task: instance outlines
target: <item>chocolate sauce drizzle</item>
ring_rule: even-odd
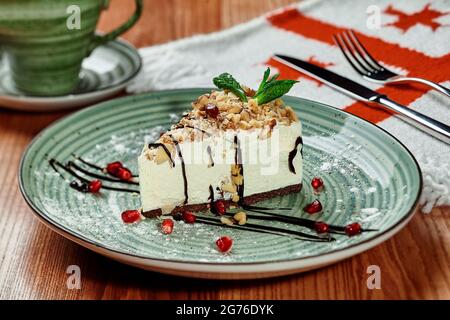
[[[208,144],[207,148],[207,152],[209,156],[210,162],[209,167],[214,167],[214,161],[213,159],[211,147]]]
[[[103,168],[97,165],[92,163],[85,160],[79,156],[75,154],[72,154],[73,157],[83,163],[90,167],[95,169],[100,170],[101,170],[102,172]]]
[[[315,230],[315,225],[316,221],[298,217],[282,215],[272,212],[264,211],[260,210],[246,209],[247,211],[264,214],[262,215],[247,214],[247,219],[252,219],[266,221],[276,221],[295,225],[305,227],[312,230]],[[329,225],[329,233],[345,234],[345,227],[333,225]],[[366,230],[364,231],[375,231],[373,230]],[[231,216],[234,214],[229,214],[227,215]],[[276,208],[277,210],[280,208]]]
[[[244,204],[243,209],[250,210],[272,210],[276,209],[277,210],[289,210],[289,211],[293,209],[292,207],[277,207],[275,208],[258,206],[250,205],[245,205]]]
[[[207,131],[200,128],[188,125],[187,125],[183,127],[188,128],[194,129],[200,131],[205,134],[209,137],[210,136],[212,136],[212,134]]]
[[[239,167],[240,168],[240,172],[239,173],[242,177],[242,184],[237,186],[237,190],[239,198],[238,204],[243,205],[244,197],[244,170],[242,162],[242,152],[240,146],[240,142],[237,135],[234,136],[235,156],[235,165]]]
[[[128,184],[134,185],[138,185],[140,184],[134,181],[129,181],[117,179],[112,178],[104,175],[100,175],[95,173],[93,173],[79,166],[75,163],[72,161],[68,161],[67,166],[67,167],[72,168],[86,175],[94,178],[112,182]],[[84,163],[81,159],[82,158],[76,158],[79,160]],[[104,170],[102,168],[98,167],[100,170]]]
[[[210,200],[210,211],[214,214],[218,214],[216,207],[214,204],[214,189],[211,184],[210,186],[209,184],[209,188],[210,196],[209,194],[208,200]]]
[[[328,242],[336,240],[329,235],[334,234],[345,235],[345,226],[329,225],[329,230],[327,234],[319,235],[313,235],[294,230],[275,227],[266,225],[254,224],[248,222],[244,225],[234,225],[230,226],[224,224],[217,218],[208,217],[203,215],[197,215],[197,222],[205,224],[233,228],[241,230],[272,234],[282,236],[289,235],[301,240],[320,242]],[[273,211],[271,212],[266,210],[290,210],[293,208],[274,208],[250,206],[244,206],[243,209],[253,212],[262,213],[263,215],[246,214],[247,218],[250,219],[265,221],[275,221],[303,227],[315,231],[315,225],[317,221],[293,216],[288,216],[279,214]],[[361,232],[379,231],[375,229],[362,229]],[[235,212],[230,212],[225,214],[230,217],[234,216]],[[213,202],[211,202],[211,208],[214,208]],[[212,185],[209,190],[212,191]],[[259,208],[259,210],[253,209],[254,208]]]
[[[101,167],[96,164],[90,162],[84,159],[77,155],[72,153],[72,156],[77,160],[78,160],[89,167],[104,172],[104,168]],[[109,180],[107,177],[103,176],[97,176],[100,177],[102,179],[115,182],[118,181],[119,181],[122,183],[127,183],[127,182],[118,179]],[[128,183],[133,184],[139,185],[138,184],[138,183],[130,181],[128,181]],[[132,174],[132,177],[138,177],[138,175],[136,175]],[[92,173],[84,173],[92,176]]]
[[[208,217],[202,216],[197,216],[196,221],[204,224],[220,226],[225,227],[254,232],[272,234],[282,236],[288,235],[293,236],[298,239],[306,241],[321,242],[328,242],[336,240],[329,235],[318,236],[294,230],[280,228],[271,226],[255,224],[247,223],[244,225],[226,225],[221,223],[219,219],[215,218]]]
[[[148,146],[149,149],[160,147],[162,147],[169,159],[171,163],[172,167],[175,167],[175,163],[173,159],[172,158],[170,151],[167,148],[163,143],[149,143]]]
[[[211,184],[209,187],[210,196],[209,194],[208,200],[210,200],[210,204],[213,204],[214,200],[214,190]]]
[[[184,193],[185,199],[183,203],[183,204],[187,204],[188,202],[188,184],[184,159],[178,141],[177,141],[171,136],[170,136],[177,150],[178,156],[180,157],[182,172],[184,187]]]
[[[296,174],[295,168],[293,164],[293,160],[295,157],[297,153],[297,149],[299,144],[301,143],[302,145],[300,152],[302,155],[303,143],[302,137],[298,136],[295,142],[294,150],[293,148],[293,150],[289,152],[288,161],[289,165],[289,169],[292,173]]]
[[[58,175],[65,179],[64,175],[57,169],[60,168],[66,172],[77,180],[70,182],[70,187],[80,192],[88,192],[88,188],[89,180],[79,175],[74,169],[75,168],[63,164],[54,159],[50,159],[49,162],[50,166],[58,173]],[[139,190],[135,190],[131,189],[115,187],[105,185],[101,185],[103,189],[121,192],[139,193]],[[122,183],[122,181],[113,181],[118,183]]]
[[[74,189],[80,192],[86,193],[89,192],[89,189],[87,184],[83,182],[79,183],[81,182],[74,180],[70,182],[69,186]]]

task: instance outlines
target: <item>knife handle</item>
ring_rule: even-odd
[[[450,127],[447,125],[438,121],[418,112],[406,107],[391,100],[385,96],[381,96],[372,101],[379,103],[384,106],[388,109],[393,111],[403,116],[403,119],[407,122],[415,126],[425,132],[430,134],[440,140],[450,145]]]

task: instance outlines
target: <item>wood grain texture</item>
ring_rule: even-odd
[[[0,299],[245,299],[450,299],[450,208],[438,208],[428,215],[417,213],[407,227],[390,240],[367,252],[332,266],[302,274],[266,280],[229,282],[183,279],[144,271],[116,263],[79,246],[53,232],[38,222],[20,195],[17,183],[17,173],[20,157],[26,146],[38,132],[66,113],[38,114],[29,114],[0,110],[0,172],[3,182],[0,186]],[[199,33],[215,31],[250,19],[268,11],[292,2],[292,0],[147,0],[141,21],[134,28],[125,34],[125,38],[137,46],[152,45]],[[109,10],[102,15],[99,28],[108,31],[128,18],[133,9],[132,0],[113,0]],[[68,290],[66,268],[72,264],[81,266],[82,275],[82,290]],[[369,290],[366,285],[368,265],[380,265],[382,276],[381,290]]]

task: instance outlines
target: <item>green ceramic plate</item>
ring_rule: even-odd
[[[57,232],[90,249],[117,260],[146,269],[187,276],[211,278],[257,278],[299,272],[323,266],[357,254],[382,242],[400,230],[413,215],[422,185],[420,169],[410,152],[393,137],[379,128],[361,119],[331,107],[315,102],[287,96],[284,100],[296,110],[303,124],[304,152],[304,188],[300,194],[287,196],[266,201],[265,206],[291,206],[296,208],[289,214],[306,217],[301,208],[315,197],[309,182],[313,176],[321,176],[327,188],[317,196],[324,205],[324,211],[312,218],[342,225],[358,220],[365,227],[379,230],[353,237],[337,236],[337,241],[330,243],[312,243],[274,235],[258,234],[199,224],[189,225],[182,222],[176,223],[176,232],[168,236],[161,234],[158,219],[147,219],[136,225],[124,225],[119,217],[122,210],[140,207],[139,195],[104,191],[99,195],[83,194],[74,190],[49,167],[48,158],[55,158],[64,163],[74,153],[102,165],[119,159],[136,172],[137,158],[145,142],[152,141],[180,114],[189,107],[191,101],[208,89],[187,89],[152,93],[112,100],[78,112],[54,124],[42,132],[29,146],[22,159],[19,175],[20,188],[26,200],[43,222]],[[221,235],[231,235],[235,242],[232,253],[226,256],[216,251],[214,241]]]

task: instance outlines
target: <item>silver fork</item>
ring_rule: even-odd
[[[427,85],[440,92],[450,97],[450,89],[447,88],[439,84],[422,78],[402,76],[388,69],[375,60],[361,43],[352,30],[345,31],[341,34],[333,35],[334,40],[341,50],[344,56],[356,72],[363,76],[367,80],[378,83],[389,83],[412,82],[418,82]]]

